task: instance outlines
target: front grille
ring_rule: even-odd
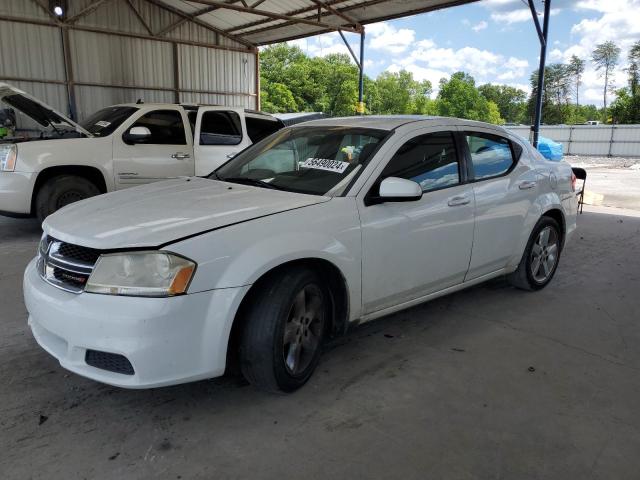
[[[134,375],[134,370],[128,359],[123,355],[93,350],[87,350],[85,356],[85,362],[89,365],[103,370],[126,375]]]
[[[94,264],[96,263],[101,253],[97,250],[86,247],[79,246],[67,243],[61,243],[58,251],[61,256],[85,263]]]
[[[101,251],[59,241],[51,237],[46,237],[41,243],[39,250],[38,269],[42,278],[52,285],[73,293],[78,293],[82,292],[100,255]]]

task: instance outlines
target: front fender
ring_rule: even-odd
[[[165,249],[184,255],[198,263],[197,271],[189,288],[189,293],[214,289],[231,288],[253,284],[262,276],[280,265],[296,260],[309,259],[320,259],[329,262],[337,268],[345,279],[349,295],[351,319],[359,317],[361,308],[361,237],[359,219],[353,198],[335,198],[330,201],[257,219],[226,227],[167,246]],[[310,218],[317,221],[310,222]]]

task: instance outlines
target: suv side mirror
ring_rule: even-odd
[[[145,143],[151,138],[151,132],[148,127],[140,126],[134,126],[124,133],[123,138],[124,142],[130,145]]]
[[[371,196],[366,204],[369,205],[387,202],[399,202],[416,201],[421,199],[423,194],[421,186],[416,182],[411,180],[395,177],[387,177],[380,183],[378,196]]]

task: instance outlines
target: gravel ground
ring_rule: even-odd
[[[585,204],[640,210],[640,158],[610,157],[566,156],[565,158],[572,166],[584,168],[587,172],[587,179],[585,193]]]
[[[612,157],[578,156],[580,155],[569,155],[564,158],[573,166],[587,169],[592,168],[628,169],[640,169],[640,158]]]

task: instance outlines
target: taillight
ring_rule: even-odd
[[[571,185],[572,191],[576,192],[576,184],[577,178],[573,172],[572,171],[571,180]]]

